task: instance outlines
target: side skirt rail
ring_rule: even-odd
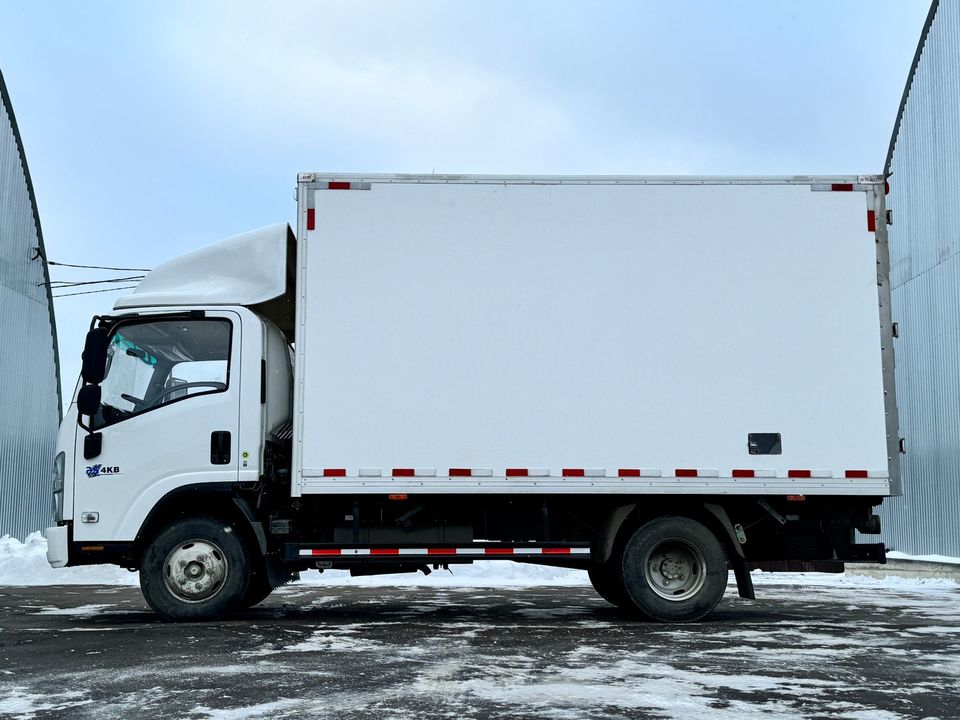
[[[463,558],[471,560],[509,560],[517,558],[559,558],[572,556],[589,559],[591,552],[590,543],[483,543],[404,546],[394,545],[372,546],[348,546],[342,545],[287,543],[284,547],[284,558],[289,561],[317,560],[358,561],[410,559],[425,560],[441,560],[447,558]]]

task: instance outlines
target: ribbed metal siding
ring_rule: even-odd
[[[903,497],[886,500],[881,511],[887,545],[908,553],[960,556],[960,71],[960,3],[952,0],[934,5],[901,112],[889,164],[891,190],[887,205],[893,209],[894,223],[890,229],[893,319],[899,323],[900,337],[896,342],[896,376],[901,433],[906,439],[908,452],[902,459]]]
[[[49,296],[45,283],[47,275],[44,258],[35,256],[42,245],[29,178],[24,162],[15,121],[3,81],[0,77],[0,216],[0,535],[9,534],[20,538],[49,524],[51,517],[51,472],[59,409],[55,346]]]

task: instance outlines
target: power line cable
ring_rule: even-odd
[[[86,291],[53,295],[53,299],[81,295],[116,291],[128,289],[134,289],[138,286],[132,285],[134,286],[128,286],[113,288],[102,289],[98,290]]]
[[[137,280],[141,280],[146,276],[141,275],[137,276],[130,276],[119,278],[98,280],[94,281],[79,281],[57,280],[51,280],[49,286],[53,289],[60,289],[85,285],[133,281]],[[39,287],[46,283],[38,283]]]
[[[117,271],[126,271],[149,272],[151,269],[146,268],[109,267],[105,266],[87,265],[63,263],[54,261],[47,261],[48,265],[74,268],[89,269],[95,269]]]

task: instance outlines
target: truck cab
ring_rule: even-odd
[[[249,502],[276,460],[289,453],[292,389],[291,338],[292,318],[292,259],[295,254],[293,232],[285,224],[245,234],[157,267],[132,295],[117,302],[113,314],[95,317],[84,359],[84,372],[61,426],[56,445],[54,504],[57,526],[47,530],[49,560],[53,566],[111,562],[137,567],[143,543],[156,528],[222,497],[231,512],[250,513]],[[251,489],[241,501],[241,487]]]

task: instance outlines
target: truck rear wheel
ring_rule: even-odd
[[[140,572],[140,584],[145,599],[152,608],[167,619],[181,621],[213,619],[237,608],[248,593],[250,560],[246,545],[229,524],[210,518],[192,518],[178,521],[160,533],[147,547],[142,557]]]
[[[613,563],[594,564],[588,571],[590,580],[597,593],[606,601],[622,609],[633,609],[633,605],[624,587],[620,573],[620,565]]]
[[[727,559],[721,544],[712,532],[699,522],[686,517],[663,517],[648,522],[636,530],[623,549],[621,566],[624,588],[634,608],[651,619],[662,622],[692,622],[703,618],[715,609],[725,592],[728,574]]]

